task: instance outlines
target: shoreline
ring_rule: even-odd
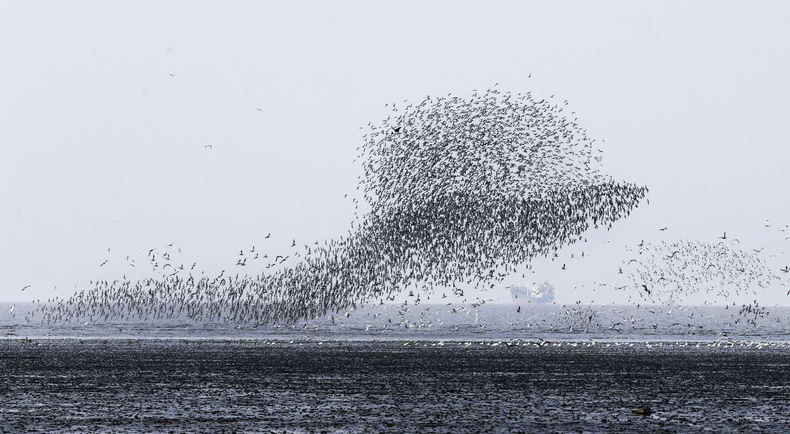
[[[660,336],[655,339],[644,339],[641,335],[632,338],[624,337],[619,339],[611,338],[593,338],[581,339],[570,337],[551,337],[547,339],[534,337],[520,338],[506,338],[476,337],[460,339],[456,337],[441,339],[434,337],[378,337],[362,338],[358,337],[342,338],[311,337],[306,339],[302,337],[263,336],[259,337],[245,336],[105,336],[98,335],[84,336],[41,336],[6,335],[0,337],[0,342],[29,341],[81,342],[104,341],[122,342],[127,341],[197,342],[254,342],[289,345],[298,344],[317,344],[332,345],[355,344],[391,344],[391,343],[450,346],[455,345],[463,345],[469,342],[476,344],[495,344],[510,347],[529,346],[542,347],[560,344],[564,346],[639,345],[691,347],[696,345],[700,346],[727,347],[740,347],[757,345],[790,348],[790,339],[773,339],[760,336],[747,337],[739,336],[731,336],[705,339],[700,337],[680,339],[674,336]]]

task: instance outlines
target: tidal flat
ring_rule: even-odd
[[[790,348],[779,345],[723,345],[686,343],[527,343],[408,341],[301,341],[134,339],[0,339],[0,432],[290,432],[411,432],[416,433],[521,432],[790,432]],[[633,414],[636,407],[651,407],[650,415]]]

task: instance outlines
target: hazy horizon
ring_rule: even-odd
[[[302,244],[336,238],[350,229],[359,163],[353,161],[365,125],[388,116],[387,103],[450,93],[467,97],[475,89],[494,88],[564,101],[604,151],[603,169],[616,179],[650,187],[649,200],[611,229],[587,233],[588,242],[563,249],[558,260],[534,260],[535,274],[508,278],[498,292],[468,291],[467,298],[508,297],[504,286],[516,282],[550,281],[557,289],[558,304],[624,304],[629,293],[595,285],[613,279],[628,244],[686,239],[713,242],[726,231],[746,251],[763,248],[760,254],[785,283],[790,231],[780,231],[790,223],[789,172],[790,58],[785,49],[790,33],[785,21],[790,5],[782,3],[692,2],[635,3],[431,2],[235,3],[219,9],[208,2],[166,2],[153,7],[96,1],[74,3],[5,1],[0,4],[0,174],[0,296],[0,303],[69,296],[92,280],[149,277],[142,269],[149,248],[181,248],[178,261],[210,274],[227,271],[255,274],[263,270],[233,265],[241,248],[283,252],[293,239]],[[790,300],[786,287],[777,285],[760,293],[733,299],[739,303],[756,298],[765,307]],[[691,297],[685,302],[700,305],[706,300],[724,301],[710,297]],[[132,268],[126,257],[140,261]]]

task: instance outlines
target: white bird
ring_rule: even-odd
[[[766,220],[765,225],[766,229],[767,228],[771,227],[771,224],[769,220]]]

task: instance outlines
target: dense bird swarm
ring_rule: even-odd
[[[348,236],[307,247],[296,265],[283,264],[288,257],[278,257],[262,273],[252,276],[193,276],[189,270],[179,269],[161,278],[136,281],[99,282],[67,299],[39,306],[45,322],[79,319],[107,320],[137,317],[186,317],[196,320],[218,320],[264,323],[297,321],[384,299],[406,289],[423,291],[469,285],[488,289],[538,256],[547,256],[563,246],[575,243],[590,227],[609,226],[630,213],[646,195],[648,188],[615,181],[601,172],[601,153],[577,122],[563,114],[564,105],[532,98],[531,94],[513,94],[490,90],[470,97],[428,97],[418,104],[392,105],[392,114],[378,125],[370,124],[360,156],[364,171],[359,186],[371,211],[356,218]]]

